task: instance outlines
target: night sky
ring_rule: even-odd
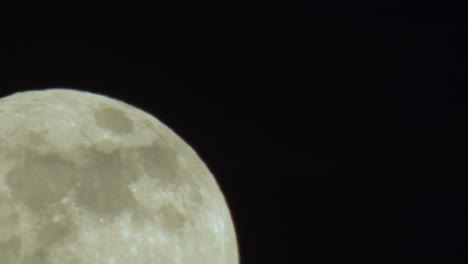
[[[154,115],[170,127],[194,148],[212,171],[225,195],[235,221],[243,264],[278,263],[466,263],[464,253],[466,218],[466,183],[467,139],[466,116],[468,108],[467,80],[468,58],[466,6],[421,4],[407,5],[405,1],[252,1],[193,1],[142,6],[117,4],[105,7],[22,8],[9,12],[0,25],[0,96],[27,90],[66,87],[104,94],[136,106]]]

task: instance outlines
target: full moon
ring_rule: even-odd
[[[0,99],[0,263],[5,264],[239,264],[239,259],[236,235],[231,215],[224,197],[213,175],[195,151],[171,129],[151,115],[122,101],[105,96],[72,89],[47,89],[16,93]]]

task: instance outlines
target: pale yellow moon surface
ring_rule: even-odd
[[[0,264],[239,264],[236,234],[228,206],[213,175],[195,151],[171,129],[149,114],[124,102],[102,95],[70,89],[47,89],[17,93],[0,99]]]

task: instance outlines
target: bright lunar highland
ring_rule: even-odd
[[[214,177],[195,151],[173,131],[153,116],[124,102],[101,95],[70,89],[48,89],[17,93],[0,99],[0,264],[238,264],[239,260],[236,236],[230,212],[223,195]]]

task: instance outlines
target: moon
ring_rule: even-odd
[[[239,264],[239,259],[236,234],[227,203],[213,175],[195,151],[172,130],[153,116],[122,101],[103,95],[72,89],[46,89],[16,93],[0,99],[0,256],[2,264]]]

